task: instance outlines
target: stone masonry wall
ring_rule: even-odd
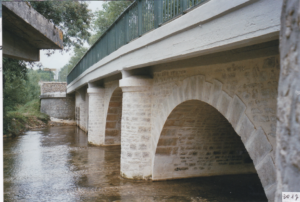
[[[280,39],[281,37],[280,46],[280,53],[281,67],[278,92],[277,120],[277,151],[276,155],[277,171],[277,178],[278,182],[276,198],[276,202],[282,202],[282,192],[300,192],[300,0],[284,0],[284,4],[282,9]]]
[[[104,143],[104,134],[105,130],[104,125],[105,125],[104,118],[104,88],[94,88],[90,87],[87,89],[88,101],[88,108],[89,106],[88,113],[88,142],[89,144],[98,145],[103,145]]]
[[[151,178],[152,169],[151,166],[151,143],[150,138],[151,132],[151,93],[150,89],[142,91],[125,92],[123,91],[122,121],[121,140],[121,176],[128,178],[147,179]]]
[[[107,114],[106,122],[105,139],[105,145],[114,145],[118,144],[118,146],[121,142],[121,128],[122,108],[122,90],[121,88],[117,88],[112,95],[110,100],[109,103]]]
[[[261,126],[267,135],[270,142],[275,147],[276,137],[275,139],[276,129],[276,105],[277,91],[279,72],[279,59],[277,55],[272,57],[269,57],[253,59],[222,64],[217,64],[197,67],[197,65],[192,61],[187,61],[189,64],[183,62],[168,64],[173,66],[173,68],[183,68],[173,70],[158,72],[154,73],[153,100],[153,116],[156,117],[161,109],[164,98],[171,94],[173,86],[178,86],[184,79],[194,75],[204,75],[210,89],[213,85],[213,79],[217,80],[223,84],[222,90],[232,97],[236,95],[242,100],[247,107],[246,110],[246,114],[257,129]],[[194,66],[196,67],[184,68],[186,66]],[[275,151],[274,149],[273,158],[274,158]]]
[[[66,98],[41,99],[41,112],[47,114],[51,117],[57,118],[60,119],[69,119],[74,120],[75,116],[75,102],[74,97],[64,97]]]
[[[151,131],[153,156],[155,154],[156,148],[164,125],[169,115],[174,108],[183,102],[188,100],[195,99],[208,103],[219,111],[230,123],[240,137],[252,159],[267,196],[270,201],[274,200],[274,194],[276,186],[275,164],[276,136],[276,107],[279,70],[278,45],[268,48],[264,48],[264,51],[256,50],[255,51],[247,50],[242,53],[238,51],[233,51],[230,53],[219,54],[219,57],[213,56],[201,57],[153,66],[154,72],[154,78],[152,96],[152,127]],[[152,166],[156,164],[156,156],[154,157]],[[155,180],[155,169],[153,175]]]
[[[41,88],[41,94],[51,93],[58,92],[65,93],[67,88],[67,83],[65,82],[44,82],[46,83],[42,83]]]
[[[119,87],[119,80],[114,81],[104,82],[105,89],[104,98],[104,119],[105,123],[104,128],[105,126],[105,131],[104,144],[107,145],[117,144],[121,144],[121,132],[116,132],[116,130],[121,130],[121,121],[122,109],[122,92],[120,88]],[[115,94],[117,95],[119,94],[121,97],[117,96],[121,99],[117,102],[121,102],[119,105],[119,109],[112,109],[110,111],[110,102],[112,101],[112,97],[114,93],[117,89],[121,94],[117,93]],[[115,117],[113,115],[117,115],[115,114],[119,114],[119,123],[115,125],[111,123],[110,128],[107,128],[107,122],[112,122],[116,122],[111,118]],[[116,126],[115,131],[113,126]],[[117,98],[113,98],[115,99],[119,99]],[[113,116],[110,116],[108,115],[112,115]],[[107,120],[110,119],[112,120]]]
[[[186,177],[233,174],[248,173],[256,173],[253,163],[241,140],[225,117],[213,107],[201,101],[191,100],[183,103],[176,107],[169,116],[163,128],[158,144],[155,156],[156,160],[154,166],[155,179],[170,179]]]

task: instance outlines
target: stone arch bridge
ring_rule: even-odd
[[[276,186],[275,152],[276,148],[276,113],[277,93],[280,69],[279,64],[279,35],[282,0],[273,0],[211,0],[143,35],[118,49],[92,65],[75,78],[68,82],[67,94],[75,97],[75,114],[77,126],[88,133],[88,140],[90,144],[102,146],[121,145],[121,176],[127,178],[160,180],[193,177],[257,172],[269,201],[274,201]]]

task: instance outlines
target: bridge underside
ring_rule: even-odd
[[[203,176],[248,173],[257,172],[269,201],[273,199],[276,186],[276,179],[274,162],[276,122],[276,102],[279,72],[278,45],[278,40],[269,42],[242,48],[174,62],[165,63],[132,71],[123,72],[123,74],[92,82],[76,91],[76,116],[78,126],[88,132],[89,143],[95,145],[112,145],[121,144],[121,175],[126,178],[159,180]]]
[[[209,104],[196,100],[189,100],[178,105],[171,113],[168,117],[161,132],[154,158],[153,179],[157,180],[166,179],[170,179],[205,176],[235,174],[256,173],[253,163],[239,136],[235,132],[231,125],[221,113]]]

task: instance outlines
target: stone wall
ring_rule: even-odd
[[[281,36],[280,53],[281,67],[278,92],[277,123],[277,152],[276,156],[277,170],[277,178],[278,182],[276,200],[278,202],[282,201],[282,192],[300,192],[300,0],[285,0],[282,11],[281,22]]]
[[[168,117],[165,123],[159,139],[155,157],[153,176],[156,180],[161,179],[171,179],[187,177],[233,174],[248,173],[256,173],[253,163],[241,140],[225,117],[214,108],[203,102],[194,100],[190,100],[182,103],[176,107]]]
[[[66,93],[67,85],[67,83],[65,82],[45,82],[41,84],[41,94],[54,93],[60,92],[62,93]]]
[[[109,102],[107,113],[106,123],[105,138],[105,145],[120,145],[121,141],[121,128],[122,108],[122,90],[121,88],[117,88],[113,93]]]
[[[252,159],[256,170],[260,178],[268,199],[273,201],[276,184],[275,165],[276,135],[276,103],[279,72],[278,43],[271,44],[264,46],[258,46],[253,49],[235,50],[231,52],[214,54],[209,56],[196,58],[158,65],[152,68],[154,69],[152,100],[152,129],[151,129],[153,160],[152,166],[163,167],[156,164],[156,155],[157,149],[164,126],[167,122],[168,117],[177,106],[186,101],[195,99],[202,101],[217,109],[229,122],[240,137]],[[157,177],[161,178],[153,167],[153,179]]]
[[[151,179],[152,175],[151,160],[152,158],[151,153],[151,87],[147,86],[143,86],[143,80],[133,80],[129,79],[122,79],[120,82],[120,87],[122,87],[123,95],[122,111],[121,146],[121,176],[126,178],[137,179]]]
[[[63,98],[41,99],[41,106],[40,111],[52,117],[60,119],[67,119],[74,120],[75,118],[75,102],[74,97],[67,97]]]
[[[40,111],[47,114],[51,117],[59,119],[67,119],[74,120],[75,116],[75,100],[74,96],[67,96],[66,94],[66,90],[67,84],[64,82],[46,82],[41,84],[41,106]]]
[[[98,96],[103,96],[103,104],[99,103],[99,107],[104,106],[104,110],[97,112],[99,120],[105,119],[99,123],[99,127],[106,129],[106,133],[117,130],[113,126],[117,125],[115,121],[120,114],[113,112],[114,107],[119,107],[121,93],[117,90],[120,86],[123,92],[121,130],[121,175],[127,178],[156,180],[160,179],[210,175],[242,173],[250,173],[256,170],[269,200],[273,201],[276,184],[274,157],[276,146],[276,103],[279,72],[278,40],[266,43],[234,50],[173,62],[165,63],[151,67],[153,78],[131,74],[132,72],[123,75],[124,79],[104,83],[104,93]],[[82,93],[76,93],[76,105],[80,117],[79,126],[84,129],[88,121],[88,113],[92,114],[95,107],[88,109],[86,94]],[[109,140],[111,136],[107,135],[104,142],[110,144]],[[181,119],[178,112],[182,112],[185,118]],[[103,137],[103,133],[98,133],[99,137]],[[180,121],[187,125],[179,125]],[[249,160],[248,153],[253,162]],[[212,138],[208,133],[213,134]]]

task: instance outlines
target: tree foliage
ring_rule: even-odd
[[[17,104],[21,104],[26,102],[26,89],[27,73],[27,69],[25,63],[21,61],[15,59],[5,58],[4,56],[3,61],[3,91],[4,103],[3,101],[4,109],[4,115],[6,111],[13,110],[14,108]]]
[[[54,81],[54,73],[51,71],[46,71],[39,69],[40,70],[36,70],[37,75],[39,76],[39,80],[42,81]]]
[[[74,50],[74,54],[70,59],[68,63],[62,68],[61,69],[59,73],[58,80],[62,82],[65,81],[65,82],[67,81],[66,79],[68,74],[72,69],[79,61],[87,51],[89,49],[85,47],[75,47]]]
[[[106,2],[102,5],[103,9],[104,10],[97,11],[94,16],[95,17],[92,23],[92,29],[94,30],[95,34],[89,38],[89,45],[90,45],[94,44],[97,40],[109,27],[126,8],[130,5],[132,1],[112,1],[110,2]],[[87,51],[89,49],[88,48],[81,46],[76,46],[74,49],[74,53],[67,64],[63,67],[60,69],[58,80],[61,81],[65,81],[67,80],[67,76],[68,74],[79,61]]]
[[[89,42],[90,45],[94,44],[97,40],[113,23],[117,18],[132,2],[132,0],[128,0],[126,1],[115,1],[105,2],[102,6],[103,9],[98,11],[95,13],[95,17],[92,23],[92,28],[96,33],[96,34],[90,37]]]
[[[86,3],[77,1],[31,1],[31,6],[46,18],[53,22],[56,27],[63,31],[64,36],[63,41],[64,49],[68,51],[73,46],[78,47],[83,45],[86,40],[87,42],[90,36],[89,30],[92,18],[92,12],[87,8],[88,6]]]

